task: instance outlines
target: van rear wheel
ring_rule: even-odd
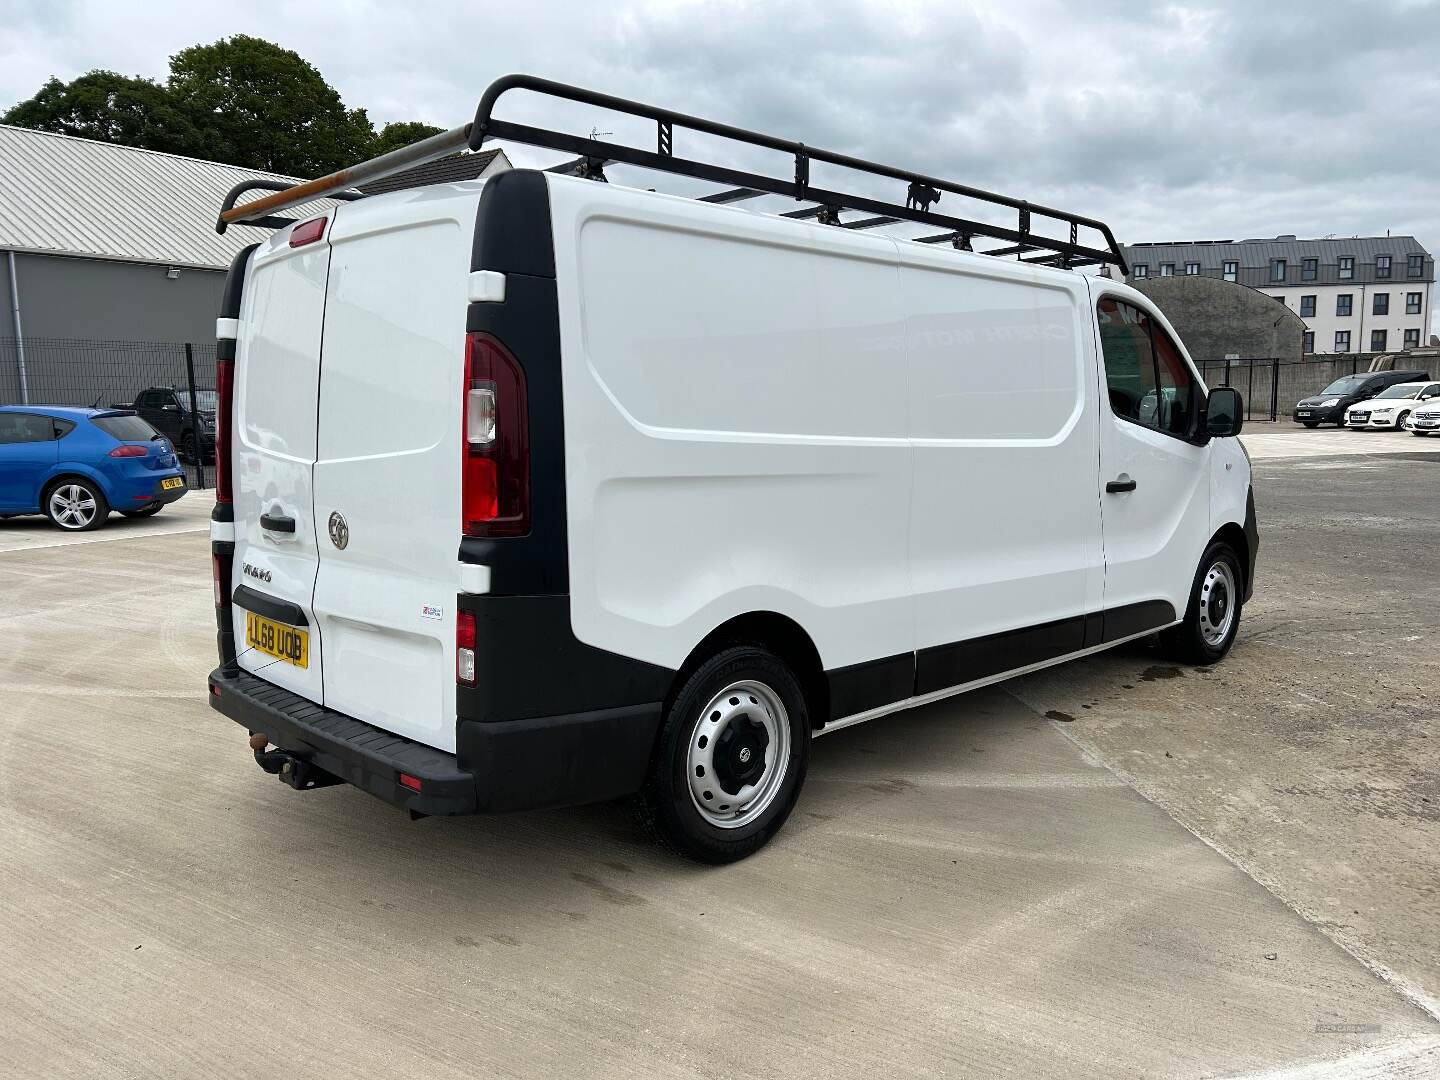
[[[1194,580],[1187,610],[1181,623],[1162,632],[1162,642],[1174,659],[1199,665],[1215,664],[1228,653],[1237,635],[1243,600],[1243,574],[1240,561],[1233,548],[1222,540],[1209,545],[1202,558]]]
[[[791,812],[805,776],[811,731],[805,699],[795,676],[778,656],[754,645],[726,648],[701,664],[685,682],[664,719],[650,773],[637,801],[641,821],[663,844],[682,855],[704,863],[723,864],[751,855],[777,833]]]

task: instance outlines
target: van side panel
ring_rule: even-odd
[[[808,630],[827,669],[913,651],[913,618],[906,550],[912,454],[906,434],[905,376],[894,245],[887,240],[564,178],[550,178],[563,359],[572,624],[580,641],[672,669],[715,627],[746,611],[776,611]]]
[[[1088,323],[1088,293],[1083,283],[1006,265],[978,266],[979,258],[903,245],[899,278],[907,309],[905,336],[908,357],[910,431],[915,443],[915,474],[910,533],[910,564],[916,593],[918,693],[931,692],[1086,647],[1082,617],[1102,605],[1103,565],[1097,473],[1097,399]],[[998,653],[969,645],[975,639],[1033,627],[1035,638],[1007,634]]]
[[[453,663],[460,501],[460,429],[468,274],[476,197],[438,197],[433,189],[341,208],[332,237],[333,253],[324,329],[318,459],[315,470],[315,519],[322,532],[323,555],[315,591],[315,606],[325,644],[326,705],[397,734],[452,753],[455,747],[455,683]],[[323,532],[333,512],[344,517],[347,529],[343,548]]]

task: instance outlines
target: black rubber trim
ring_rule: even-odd
[[[299,605],[263,594],[245,585],[241,585],[235,588],[232,598],[233,604],[262,617],[293,626],[309,626],[307,617]]]
[[[245,271],[249,258],[258,247],[259,243],[248,245],[236,253],[228,270],[222,292],[221,301],[218,318],[238,319],[240,313],[245,277]]]
[[[662,715],[662,704],[658,701],[644,704],[504,722],[461,722],[457,729],[457,754],[461,768],[475,773],[477,809],[498,812],[598,802],[634,794],[644,782]]]
[[[916,694],[925,694],[945,689],[1082,650],[1084,646],[1084,616],[1078,616],[1062,620],[919,650],[916,659]]]
[[[480,200],[472,252],[472,271],[487,270],[553,279],[556,275],[548,189],[544,172],[524,169],[512,169],[488,178]]]
[[[531,530],[519,537],[463,537],[458,554],[459,561],[489,566],[491,595],[567,594],[569,586],[565,472],[565,434],[558,304],[548,192],[543,173],[513,169],[488,180],[478,208],[472,268],[506,273],[506,299],[503,303],[479,302],[468,306],[467,333],[488,333],[507,347],[524,370],[529,425]]]
[[[1252,486],[1247,490],[1246,515],[1243,529],[1246,539],[1247,550],[1245,557],[1247,565],[1243,568],[1245,577],[1242,601],[1248,603],[1253,595],[1255,569],[1259,544],[1259,533]]]
[[[830,707],[828,719],[833,720],[861,713],[906,699],[914,694],[916,665],[915,653],[904,653],[830,670],[825,673],[829,688]]]
[[[1163,628],[1176,622],[1177,614],[1172,604],[1163,600],[1151,600],[1104,610],[1103,644]]]
[[[471,813],[476,807],[474,777],[459,767],[456,756],[409,740],[324,707],[247,673],[221,667],[209,674],[210,706],[252,732],[264,733],[277,746],[390,803],[421,814],[448,815]],[[419,793],[399,783],[401,772],[420,780]]]
[[[495,722],[593,712],[661,702],[666,697],[676,672],[588,645],[576,639],[571,625],[568,595],[515,596],[460,595],[457,602],[460,611],[474,615],[476,626],[476,687],[457,686],[457,717],[462,721]]]

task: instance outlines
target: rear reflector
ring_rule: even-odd
[[[421,792],[422,783],[420,779],[408,774],[400,773],[398,777],[400,785],[417,792]]]
[[[323,237],[327,221],[326,217],[317,217],[298,224],[293,228],[288,245],[292,248],[303,246],[318,241]]]
[[[115,458],[129,458],[144,457],[148,455],[148,447],[138,444],[123,444],[110,451],[108,456]]]
[[[459,611],[457,615],[456,638],[456,682],[462,685],[472,686],[476,685],[476,622],[473,612]]]

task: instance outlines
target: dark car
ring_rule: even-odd
[[[197,461],[197,450],[207,463],[214,460],[215,438],[215,419],[218,397],[214,389],[197,389],[195,393],[199,421],[191,414],[189,390],[170,387],[150,387],[143,391],[127,406],[172,442],[182,460],[193,463]]]
[[[1301,400],[1294,408],[1293,419],[1311,429],[1322,423],[1332,423],[1344,427],[1347,407],[1370,398],[1392,385],[1406,382],[1427,380],[1431,377],[1427,371],[1404,371],[1363,372],[1338,378],[1318,394]]]

